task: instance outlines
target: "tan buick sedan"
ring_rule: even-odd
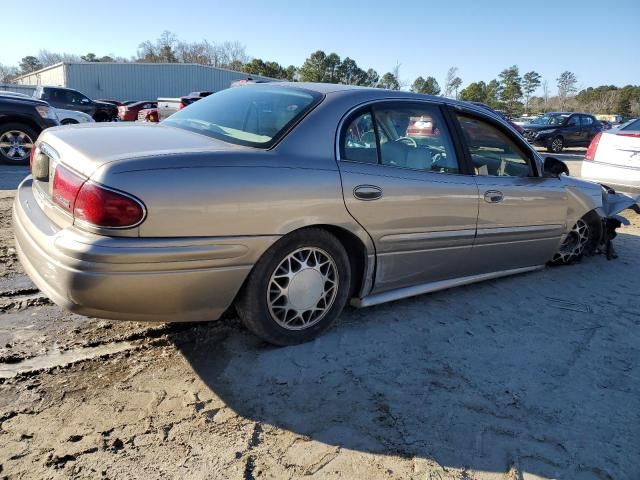
[[[292,344],[309,340],[331,326],[347,302],[362,307],[464,284],[542,268],[547,262],[568,263],[597,248],[608,249],[623,208],[637,207],[633,200],[595,184],[570,178],[563,162],[553,159],[542,160],[510,126],[486,110],[463,102],[402,92],[322,84],[286,83],[244,86],[219,92],[182,110],[160,124],[97,124],[49,129],[41,135],[32,156],[32,175],[21,183],[13,209],[19,259],[35,283],[57,304],[87,316],[141,321],[179,321],[214,320],[233,305],[250,330],[274,344]]]

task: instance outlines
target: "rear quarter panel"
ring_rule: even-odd
[[[167,237],[281,235],[309,225],[328,224],[359,231],[360,227],[346,211],[342,195],[340,179],[335,162],[330,161],[314,166],[303,155],[293,156],[270,152],[259,151],[253,154],[228,152],[219,154],[208,153],[149,158],[131,163],[124,162],[114,165],[105,165],[92,176],[94,180],[134,195],[143,201],[147,209],[147,218],[139,227],[139,237]],[[359,236],[369,238],[361,230]]]

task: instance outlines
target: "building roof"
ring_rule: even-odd
[[[177,62],[173,63],[134,62],[133,62],[61,62],[47,66],[41,69],[30,72],[16,77],[15,80],[19,80],[32,75],[36,75],[49,70],[63,66],[68,65],[90,66],[95,67],[119,65],[136,67],[134,66],[152,66],[156,67],[171,66],[173,67],[188,66],[222,71],[226,71],[249,76],[252,75],[257,77],[270,79],[273,80],[280,80],[273,78],[264,76],[221,67],[217,67],[212,65],[206,65],[194,63],[181,63]]]

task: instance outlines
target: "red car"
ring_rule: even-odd
[[[159,116],[157,108],[150,108],[146,109],[143,109],[138,112],[137,119],[139,121],[152,122],[154,123],[159,122]]]
[[[406,132],[406,137],[437,137],[440,135],[440,131],[433,120],[430,116],[422,116],[418,117],[410,117],[408,126]]]
[[[118,118],[122,121],[134,121],[138,119],[138,115],[140,111],[153,108],[157,108],[157,101],[140,101],[127,105],[123,105],[118,107]]]

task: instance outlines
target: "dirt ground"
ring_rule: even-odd
[[[0,478],[245,479],[477,479],[640,479],[640,216],[630,216],[634,225],[620,230],[616,243],[619,258],[610,262],[598,255],[577,264],[469,286],[362,310],[347,309],[336,327],[314,342],[297,347],[273,348],[250,335],[234,317],[206,324],[143,324],[87,319],[63,311],[38,292],[23,273],[13,250],[10,222],[13,187],[25,170],[0,168]]]

